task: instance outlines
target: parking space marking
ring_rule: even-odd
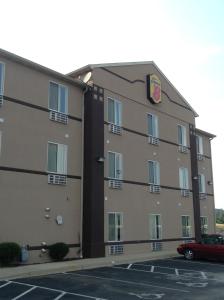
[[[16,300],[31,292],[32,290],[36,289],[36,286],[33,286],[33,287],[29,289],[21,294],[13,298],[12,300]]]
[[[175,269],[175,273],[178,277],[179,275],[179,271],[176,267]]]
[[[2,288],[12,283],[13,282],[9,281],[4,284],[0,286],[0,288]]]
[[[201,270],[201,274],[203,278],[204,279],[208,279],[204,271],[203,273]]]
[[[121,280],[108,277],[94,276],[95,275],[82,274],[74,272],[75,273],[65,273],[68,275],[84,277],[90,278],[94,278],[102,280],[107,280],[111,281],[124,283],[126,284],[135,285],[139,286],[139,285],[143,286],[159,288],[159,289],[163,289],[177,291],[185,292],[187,293],[191,291],[181,289],[171,288],[158,285],[148,284],[140,282],[137,282],[125,280]],[[123,268],[122,268],[122,269],[126,270]],[[115,266],[114,268],[116,268]]]
[[[171,259],[165,259],[168,261],[173,261],[178,263],[179,262],[188,263],[186,264],[191,263],[199,265],[208,265],[208,266],[210,265],[214,267],[218,267],[216,266],[223,268],[224,270],[224,264],[212,263],[207,262],[195,261],[194,259],[194,261],[178,259],[174,259],[170,258]]]
[[[127,268],[128,269],[130,269],[132,265],[133,264],[129,264]]]
[[[81,294],[76,293],[68,292],[61,290],[50,288],[49,288],[42,286],[29,284],[16,281],[7,281],[8,283],[12,283],[20,285],[24,285],[25,286],[38,288],[50,291],[52,291],[60,293],[59,297],[60,296],[61,296],[62,293],[64,297],[65,294],[86,298],[98,300],[108,300],[108,299],[96,297],[91,296],[87,295]],[[19,299],[20,298],[15,298],[11,300]],[[22,296],[22,294],[19,295]],[[57,297],[55,298],[57,299]]]
[[[62,292],[60,295],[53,299],[53,300],[57,300],[61,299],[65,294],[66,296],[66,292]]]
[[[151,266],[150,272],[152,272],[153,274],[154,270],[154,266]]]

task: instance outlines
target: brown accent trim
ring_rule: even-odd
[[[150,186],[150,184],[145,182],[140,182],[128,180],[121,180],[115,179],[124,183],[136,185],[145,186]],[[178,187],[164,186],[166,185],[160,185],[161,188],[166,189],[172,190],[176,190],[180,191],[182,189]],[[104,177],[105,182],[106,181],[110,180],[110,178],[106,177]],[[189,189],[190,192],[193,192],[191,191],[193,190]]]
[[[132,81],[112,71],[111,71],[104,67],[100,67],[101,69],[121,79],[127,82],[132,84],[138,82],[145,83],[145,81],[143,80],[137,79]]]
[[[190,140],[190,145],[191,151],[190,149],[191,159],[191,170],[192,180],[193,198],[194,221],[195,233],[195,238],[197,242],[201,241],[201,234],[200,213],[200,209],[199,190],[198,179],[192,179],[194,178],[198,178],[198,166],[197,153],[196,140],[195,127],[193,124],[189,124]]]
[[[12,167],[0,166],[0,171],[5,171],[14,172],[23,173],[39,175],[43,175],[47,176],[49,174],[54,174],[59,175],[59,174],[55,173],[49,173],[44,171],[40,171],[27,169],[16,168]],[[81,179],[81,176],[73,175],[66,174],[68,175],[62,174],[60,174],[60,175],[65,175],[68,179],[69,178],[77,179]]]
[[[83,192],[83,238],[82,242],[83,258],[105,257],[104,235],[104,165],[102,162],[98,162],[98,157],[104,157],[104,89],[95,85],[86,92],[84,102],[84,169]]]
[[[140,136],[146,137],[148,138],[149,136],[147,134],[136,131],[125,127],[122,127],[123,130]],[[159,141],[162,142],[172,145],[176,146],[180,146],[177,143],[173,142],[163,139],[159,138]],[[109,123],[110,122],[104,121],[104,124],[108,125]],[[190,147],[186,147],[189,149],[190,149]]]
[[[194,237],[190,237],[188,238],[177,238],[167,239],[151,240],[140,240],[124,241],[109,242],[105,242],[106,247],[107,246],[112,245],[118,245],[122,244],[120,245],[137,244],[141,244],[157,242],[167,242],[180,241],[191,240],[195,240],[195,238]]]
[[[138,82],[146,84],[147,83],[143,80],[137,79],[133,81],[130,80],[116,73],[109,70],[104,67],[99,67],[103,70],[123,80],[130,83],[131,84]],[[163,90],[161,90],[164,95],[166,95],[170,102],[190,111],[194,113],[191,108],[190,108],[175,101],[171,99],[167,93]]]
[[[32,251],[44,249],[49,249],[49,245],[43,246],[33,246],[27,245],[27,249],[28,251]],[[75,248],[80,247],[80,244],[78,243],[76,244],[67,244],[69,248]]]
[[[50,112],[50,109],[37,105],[26,102],[22,100],[17,99],[6,96],[3,96],[3,99],[7,101],[22,105],[27,107],[39,110],[47,112]],[[74,120],[81,122],[82,122],[82,119],[71,115],[68,115],[68,118]]]

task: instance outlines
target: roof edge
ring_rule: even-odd
[[[85,88],[86,84],[79,80],[73,78],[51,69],[39,64],[27,59],[5,50],[0,48],[0,55],[5,58],[15,62],[23,65],[30,68],[34,69],[38,71],[49,75],[53,75],[53,76],[70,83],[76,85],[76,86],[81,88]]]
[[[211,139],[215,138],[217,136],[213,134],[197,128],[195,128],[196,133],[198,133],[208,137]]]

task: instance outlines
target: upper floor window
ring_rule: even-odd
[[[60,144],[49,142],[48,145],[48,172],[56,173],[61,174],[67,174],[67,145]]]
[[[150,234],[150,239],[155,240],[162,239],[162,228],[161,219],[161,215],[154,214],[150,214],[149,217]]]
[[[181,217],[182,223],[182,237],[185,238],[191,237],[191,231],[190,216],[183,216]]]
[[[203,234],[207,234],[208,232],[208,217],[204,216],[202,216],[200,217],[201,225],[201,233]]]
[[[122,126],[122,105],[120,101],[110,98],[108,98],[108,122],[113,124],[117,126]]]
[[[203,140],[201,136],[196,135],[196,140],[197,154],[199,154],[203,155]]]
[[[121,180],[123,176],[122,172],[123,174],[122,168],[123,170],[122,161],[122,154],[113,152],[108,152],[109,168],[109,178],[112,179],[116,179]]]
[[[69,113],[68,112],[68,88],[65,86],[54,82],[50,82],[49,93],[49,109],[51,110],[65,114]]]
[[[204,174],[200,174],[198,175],[199,189],[199,193],[206,193],[206,187],[205,180],[205,176]]]
[[[2,103],[3,99],[2,97],[4,93],[4,79],[5,67],[4,63],[1,63],[0,61],[0,106]]]
[[[148,114],[148,135],[154,137],[158,138],[159,137],[158,124],[158,118],[157,116],[152,114]]]
[[[149,175],[149,184],[156,185],[160,185],[160,167],[159,162],[155,161],[148,161]]]
[[[108,213],[108,223],[109,231],[108,235],[109,241],[121,241],[122,239],[121,234],[122,236],[121,230],[122,232],[123,222],[123,213],[115,212],[113,213]]]
[[[186,131],[186,127],[182,125],[178,125],[178,144],[182,146],[186,146],[185,147],[187,146]]]
[[[188,169],[184,167],[180,167],[182,168],[179,168],[179,184],[181,189],[187,189],[188,191],[189,187],[188,172]]]

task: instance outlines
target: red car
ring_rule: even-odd
[[[217,234],[212,234],[210,235],[203,235],[202,238],[201,242],[197,243],[188,243],[182,244],[177,248],[177,252],[180,254],[184,255],[184,257],[188,260],[192,260],[196,258],[202,258],[218,260],[223,260],[224,262],[224,236]]]

